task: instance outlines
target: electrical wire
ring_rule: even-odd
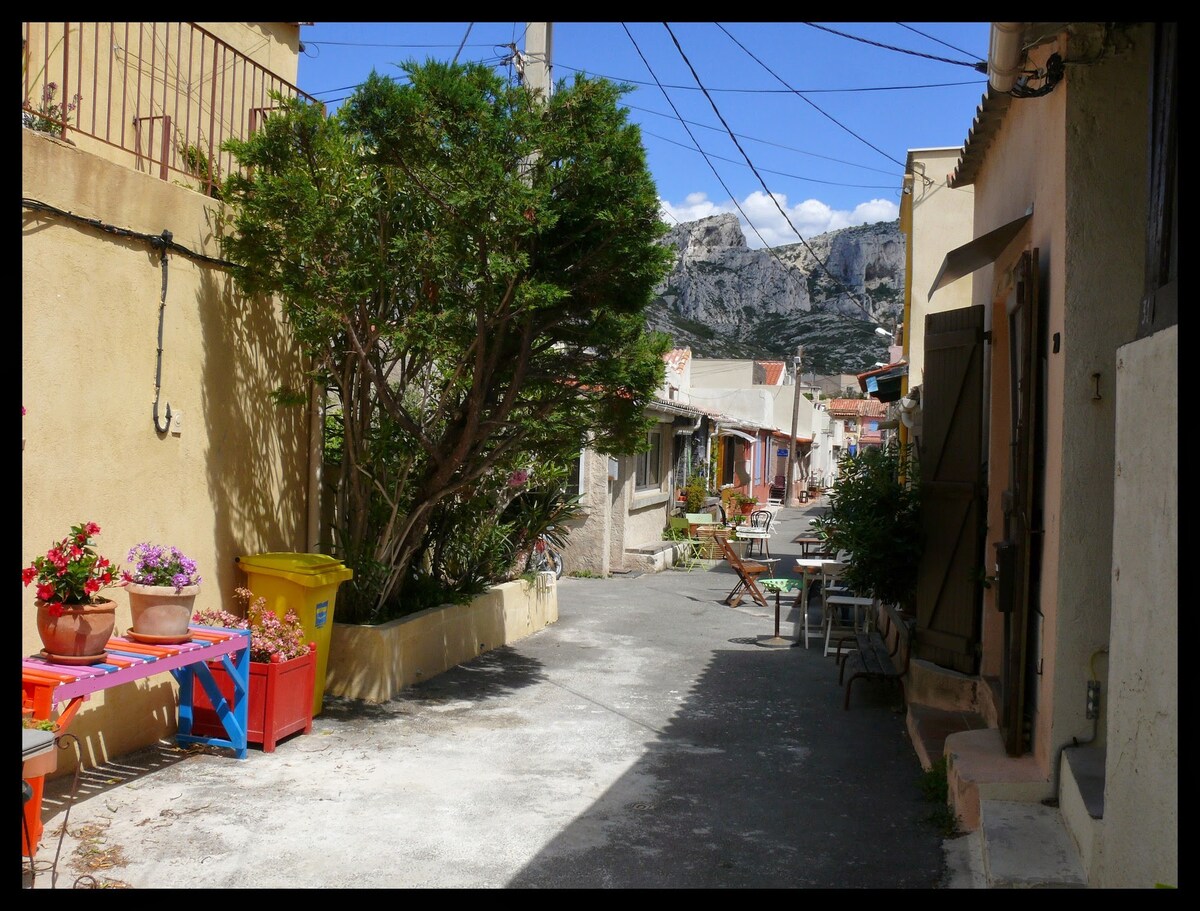
[[[933,36],[927,34],[903,22],[896,22],[896,24],[915,33],[927,39],[935,42],[965,55],[973,58],[978,62],[982,62],[982,58],[975,54],[949,44]]]
[[[864,312],[872,323],[877,324],[877,319],[868,307],[863,305],[857,298],[854,291],[846,286],[839,278],[831,273],[823,262],[794,225],[784,209],[780,205],[774,193],[772,193],[735,136],[709,94],[705,90],[705,96],[709,102],[718,118],[725,127],[739,151],[743,156],[765,192],[799,240],[814,258],[824,273],[833,281],[836,286],[841,288],[850,300]],[[668,23],[664,22],[663,24],[681,56],[691,72],[698,85],[703,88],[703,83],[696,72],[694,67],[679,43]],[[750,223],[748,217],[746,223]],[[754,233],[758,234],[756,228]],[[742,211],[739,204],[739,211]]]
[[[747,224],[763,244],[764,248],[771,249],[756,227],[742,208],[736,197],[728,187],[708,156],[703,150],[671,99],[669,95],[663,87],[662,92],[668,103],[676,113],[696,148],[702,155],[724,190],[729,196]],[[634,38],[625,23],[621,23],[636,51],[641,58],[648,71],[657,83],[657,78]],[[777,254],[771,251],[776,260],[790,273],[791,268],[780,259]]]
[[[867,146],[902,168],[906,167],[905,163],[899,161],[862,137],[834,118],[797,90],[793,89],[790,85],[740,42],[719,23],[715,23],[738,47],[773,77],[817,111],[836,125]]]
[[[870,166],[858,164],[801,149],[784,144],[739,133],[738,137],[749,141],[772,146],[793,153],[812,157],[851,167],[874,171],[895,178],[893,172]],[[625,105],[630,109],[669,119],[676,120],[673,115],[634,105]],[[720,128],[694,121],[685,121],[691,125],[717,132],[724,132]]]
[[[84,217],[32,198],[22,197],[22,207],[30,210],[50,213],[74,222],[88,226],[115,236],[136,239],[147,242],[153,249],[163,251],[172,250],[199,262],[204,262],[224,267],[234,267],[236,263],[196,252],[172,240],[165,238],[163,234],[149,234],[104,223],[97,219]]]
[[[766,168],[762,168],[763,173],[770,173],[796,180],[833,186],[862,189],[887,190],[894,191],[896,188],[894,184],[881,185],[870,185],[839,182],[807,177],[790,173]],[[746,167],[746,163],[713,153],[705,153],[697,148],[669,138],[643,128],[641,133],[691,151],[698,151],[702,154],[706,154],[713,158]]]
[[[967,80],[958,82],[845,88],[802,89],[806,94],[833,94],[898,91],[935,88],[947,88],[967,85],[982,84],[980,80]],[[611,76],[556,62],[556,68],[584,74],[592,78],[603,78],[614,82],[640,86],[657,86],[658,84],[642,80]],[[778,94],[788,94],[790,90],[786,89],[756,88],[726,88],[714,87],[707,90],[713,93],[763,95]],[[662,87],[693,92],[700,91],[697,86],[666,83],[662,83]]]
[[[961,66],[966,66],[979,71],[979,64],[965,61],[959,61],[915,51],[881,43],[843,32],[825,26],[810,22],[799,23],[828,32],[839,36],[883,49],[931,60]],[[984,65],[984,72],[986,72],[986,65]]]
[[[467,24],[468,26],[466,32],[456,52],[452,61],[452,64],[456,64],[469,36],[474,24],[473,22]]]

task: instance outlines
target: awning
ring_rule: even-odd
[[[718,436],[734,436],[752,443],[757,442],[757,437],[732,428],[723,428],[718,431]]]
[[[942,287],[994,261],[1016,236],[1032,215],[1032,210],[1024,215],[947,253],[928,295],[930,298]]]
[[[897,362],[857,375],[860,387],[873,398],[885,403],[895,401],[901,398],[901,386],[903,378],[908,375],[908,364],[903,362]]]

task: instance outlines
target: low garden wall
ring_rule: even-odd
[[[408,686],[433,677],[494,648],[520,640],[558,620],[557,585],[552,576],[541,576],[536,583],[522,579],[496,586],[466,604],[442,605],[378,625],[333,624],[326,675],[325,694],[376,703],[387,701]]]

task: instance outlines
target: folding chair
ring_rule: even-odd
[[[765,608],[769,607],[765,594],[758,585],[756,579],[771,572],[769,564],[752,561],[744,561],[730,545],[727,534],[719,533],[715,536],[726,559],[738,577],[738,582],[723,601],[731,607],[736,607],[742,600],[744,591],[749,593],[755,602]]]
[[[698,539],[691,536],[690,530],[692,526],[686,517],[676,517],[670,519],[668,538],[680,545],[679,550],[680,565],[689,572],[702,566],[700,559],[700,547],[701,543]]]

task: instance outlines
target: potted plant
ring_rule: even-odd
[[[48,774],[56,770],[57,766],[57,749],[53,748],[42,751],[31,757],[23,760],[22,778],[27,780]],[[32,719],[32,709],[23,709],[23,730],[44,732],[40,737],[50,735],[53,746],[57,746],[54,737],[59,730],[57,721]]]
[[[26,587],[36,582],[37,628],[43,644],[45,657],[57,663],[83,665],[97,664],[107,658],[105,646],[113,634],[116,602],[100,595],[101,591],[120,584],[119,569],[94,549],[94,538],[101,530],[95,522],[82,522],[71,527],[71,534],[57,542],[23,569],[23,582]]]
[[[740,492],[731,493],[730,501],[734,508],[743,516],[748,516],[754,509],[757,505],[757,498]]]
[[[127,636],[138,641],[153,643],[176,643],[188,641],[190,637],[188,627],[192,617],[194,602],[202,580],[195,562],[176,547],[144,542],[131,547],[127,557],[133,567],[122,574],[132,613],[132,624]]]
[[[265,597],[256,597],[250,589],[238,587],[234,594],[246,612],[244,617],[224,610],[198,611],[195,616],[196,623],[214,627],[251,630],[247,742],[261,744],[264,752],[273,752],[279,739],[299,731],[310,732],[312,728],[314,686],[316,674],[316,643],[306,642],[302,621],[290,607],[282,618],[268,608]],[[192,734],[223,737],[225,730],[207,694],[201,686],[193,692],[193,713]],[[233,681],[220,662],[210,662],[209,669],[225,699],[232,703],[234,696]]]
[[[685,513],[698,513],[703,506],[704,502],[708,495],[706,483],[702,474],[698,473],[692,475],[683,491],[685,499]]]
[[[913,614],[918,568],[924,545],[920,515],[921,495],[917,461],[894,442],[883,449],[869,448],[856,457],[843,457],[840,463],[839,480],[831,492],[829,511],[812,522],[813,529],[831,552],[848,552],[849,561],[841,577],[849,588],[859,594],[897,605],[903,613]]]

